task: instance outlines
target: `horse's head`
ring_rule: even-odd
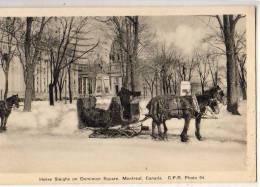
[[[224,105],[226,104],[226,99],[225,98],[224,91],[218,86],[215,87],[215,92],[213,96],[215,96],[213,97],[217,99],[217,101],[218,101]]]
[[[19,108],[19,98],[17,93],[16,95],[14,95],[6,99],[7,104],[11,106],[16,106],[14,107]]]
[[[211,99],[210,98],[209,103],[208,105],[215,114],[219,114],[220,110],[217,99]]]
[[[218,85],[205,92],[206,94],[210,95],[212,99],[214,99],[219,102],[223,104],[224,105],[226,104],[226,100],[225,97],[224,92]]]

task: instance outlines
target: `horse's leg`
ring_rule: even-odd
[[[7,117],[3,117],[3,123],[2,130],[6,130]]]
[[[1,122],[0,131],[4,130],[3,129],[3,118],[5,117],[1,117]]]
[[[168,140],[167,133],[168,129],[166,125],[166,121],[163,121],[164,131],[164,137],[167,141]]]
[[[160,139],[164,139],[164,136],[161,129],[161,123],[157,123],[158,133]]]
[[[5,117],[4,126],[4,130],[8,129],[6,128],[7,122],[8,117]]]
[[[1,119],[1,129],[2,131],[6,130],[5,125],[6,121],[6,117],[4,115]]]
[[[185,117],[185,122],[183,130],[180,136],[181,136],[181,141],[183,142],[187,142],[188,141],[188,137],[187,133],[189,128],[190,118],[191,117]]]
[[[156,138],[155,133],[155,128],[156,124],[154,120],[152,122],[152,135],[151,135],[154,140]]]
[[[201,116],[197,116],[199,117],[196,117],[195,122],[196,128],[195,132],[195,136],[196,136],[198,140],[201,140],[200,130]]]

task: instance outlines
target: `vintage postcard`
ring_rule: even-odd
[[[101,183],[195,183],[218,182],[256,182],[256,111],[255,6],[204,6],[202,7],[144,7],[70,8],[3,8],[0,12],[0,145],[0,184],[78,184]]]

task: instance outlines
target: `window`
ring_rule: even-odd
[[[104,79],[104,89],[106,90],[104,90],[106,94],[108,94],[110,90],[110,88],[109,90],[110,86],[109,79]]]
[[[86,92],[86,77],[84,77],[83,80],[83,93],[85,96]]]
[[[97,79],[96,82],[96,90],[97,88],[96,92],[98,93],[101,93],[102,91],[102,80],[101,79]]]
[[[97,93],[101,93],[101,86],[97,86]]]
[[[79,85],[78,83],[78,90],[79,94],[82,94],[82,78],[79,78],[78,81]]]
[[[92,92],[92,81],[93,80],[89,79],[88,84],[89,94],[92,94],[93,90]]]
[[[119,78],[118,77],[114,78],[117,80],[115,81],[118,86],[119,82]]]

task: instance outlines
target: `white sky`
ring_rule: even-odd
[[[210,18],[207,16],[166,16],[162,17],[158,16],[156,17],[142,17],[143,21],[148,24],[151,29],[156,32],[156,37],[158,41],[165,42],[169,45],[173,44],[180,49],[183,54],[188,56],[192,55],[194,49],[200,48],[204,48],[206,46],[202,46],[201,40],[208,34],[215,32],[219,30],[219,26],[217,22],[216,18]],[[241,20],[239,24],[237,25],[237,29],[244,30],[245,26],[245,21]]]
[[[146,16],[139,19],[141,23],[145,23],[149,28],[148,32],[155,33],[154,41],[165,42],[167,46],[172,46],[172,44],[178,48],[181,53],[185,56],[189,57],[193,54],[194,50],[202,50],[207,48],[207,45],[203,44],[201,40],[209,34],[214,32],[219,31],[219,25],[216,19],[212,17],[206,16],[155,16]],[[93,29],[91,33],[95,38],[99,39],[101,44],[93,55],[96,56],[98,52],[99,54],[105,62],[109,61],[108,57],[113,37],[108,35],[111,31],[111,30],[101,23],[99,23],[94,20],[92,23]],[[237,29],[244,30],[245,26],[245,19],[239,21],[237,25]],[[222,64],[225,64],[224,60]],[[222,47],[224,48],[224,44]]]

